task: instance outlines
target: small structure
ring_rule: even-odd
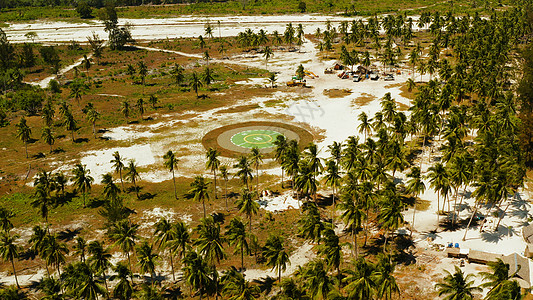
[[[522,234],[523,238],[526,243],[526,247],[524,252],[525,256],[529,258],[533,258],[533,224],[528,225],[522,228]]]
[[[346,67],[339,62],[334,62],[332,66],[333,69],[336,70],[344,70],[345,68]]]

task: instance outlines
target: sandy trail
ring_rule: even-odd
[[[71,64],[62,68],[61,69],[58,73],[59,76],[60,76],[70,71],[81,64],[85,57],[81,57]],[[37,85],[41,87],[42,88],[47,88],[51,80],[56,79],[57,79],[58,76],[54,75],[47,77],[37,82],[25,82],[32,85]],[[87,58],[88,59],[92,58],[93,54],[89,54],[88,53]]]

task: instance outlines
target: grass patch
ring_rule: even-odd
[[[255,109],[256,109],[261,107],[257,104],[251,104],[249,105],[243,105],[234,107],[226,108],[228,109],[219,110],[217,113],[221,114],[226,113],[233,113],[246,112]]]
[[[343,98],[353,93],[351,89],[324,89],[322,93],[330,98]]]
[[[362,93],[361,96],[358,97],[352,100],[352,104],[355,105],[360,106],[364,106],[377,99],[377,97],[373,95],[366,93]]]

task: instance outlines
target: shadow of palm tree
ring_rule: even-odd
[[[81,231],[81,228],[77,228],[73,230],[69,229],[64,230],[58,233],[58,239],[63,241],[66,242],[73,240]]]
[[[482,232],[481,235],[482,240],[486,242],[496,243],[506,236],[512,236],[516,234],[516,230],[514,228],[501,225],[499,225],[497,230],[493,232]]]
[[[275,284],[276,280],[276,279],[270,276],[265,276],[267,277],[261,277],[263,278],[253,280],[253,282],[257,284],[259,287],[261,291],[261,293],[264,293],[264,295],[268,295],[272,290]]]

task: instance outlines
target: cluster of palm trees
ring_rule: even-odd
[[[474,299],[474,292],[480,292],[487,287],[489,291],[484,299],[489,300],[503,299],[518,300],[523,299],[526,294],[522,294],[522,289],[517,281],[512,278],[517,274],[518,270],[514,273],[510,273],[510,266],[498,258],[496,261],[487,263],[492,272],[480,272],[479,275],[484,281],[480,286],[474,286],[474,274],[470,274],[466,275],[459,267],[455,266],[455,272],[452,274],[446,270],[446,276],[436,286],[440,296],[446,296],[445,299]]]
[[[251,29],[247,29],[243,32],[240,32],[237,37],[237,41],[241,46],[242,48],[249,49],[252,47],[255,48],[262,46],[266,47],[267,44],[275,45],[279,46],[284,44],[292,47],[294,43],[299,46],[303,45],[304,37],[305,33],[302,24],[298,24],[295,28],[292,23],[286,25],[285,31],[282,34],[276,30],[272,32],[271,38],[268,37],[267,32],[262,29],[259,30],[258,33],[254,33]]]

